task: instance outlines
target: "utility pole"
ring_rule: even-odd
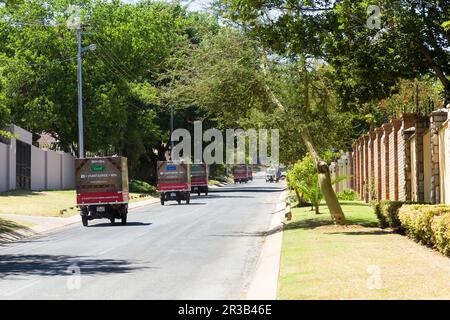
[[[82,42],[81,23],[77,28],[78,50],[77,58],[78,64],[78,120],[79,156],[80,159],[84,158],[84,134],[83,111],[83,94],[82,90],[83,86],[82,75],[82,57],[83,53],[87,51],[96,49],[96,45],[92,44],[86,47],[82,47]]]
[[[174,143],[172,137],[173,132],[174,128],[174,111],[173,104],[171,101],[170,106],[171,106],[170,119],[170,138],[169,136],[170,142],[170,160],[173,160],[173,156],[172,154],[174,146]]]
[[[79,157],[80,159],[84,158],[84,139],[83,116],[82,81],[82,55],[81,32],[81,25],[77,27],[78,49],[77,59],[78,65],[78,120],[79,148]]]
[[[174,119],[174,115],[173,104],[171,104],[171,109],[170,126],[170,138],[171,146],[171,150],[173,150],[174,144],[173,146],[173,141],[172,137],[173,131],[174,127],[173,129],[174,123],[173,124]]]

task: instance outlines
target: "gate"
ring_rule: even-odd
[[[16,149],[17,150],[16,157],[16,188],[18,189],[31,190],[31,145],[25,143],[21,141],[17,140]]]

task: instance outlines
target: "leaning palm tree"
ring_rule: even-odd
[[[318,179],[315,183],[309,184],[309,185],[303,181],[297,182],[296,185],[297,189],[301,192],[304,198],[308,199],[311,204],[311,210],[315,210],[315,213],[318,214],[320,213],[319,206],[324,197],[320,187]],[[349,176],[338,176],[332,180],[332,185],[340,182],[350,178]]]

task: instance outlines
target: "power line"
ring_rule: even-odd
[[[93,32],[92,34],[94,34],[95,38],[104,44],[99,46],[106,51],[108,51],[104,53],[107,54],[116,64],[119,67],[130,77],[136,80],[137,80],[138,76],[135,75],[127,65],[123,63],[119,57],[115,54],[113,50],[110,49],[105,45],[106,39],[103,35],[97,32]],[[101,37],[102,39],[99,38]]]
[[[123,80],[127,81],[125,80],[123,76],[127,77],[125,75],[112,64],[108,59],[103,56],[100,52],[92,51],[93,54],[99,59],[103,61],[106,68]],[[142,109],[142,106],[138,106],[138,105],[128,100],[127,101],[126,103],[135,107],[138,109]]]
[[[98,59],[103,61],[106,67],[108,67],[108,69],[117,75],[122,79],[126,81],[134,82],[135,81],[134,79],[130,77],[118,68],[116,66],[114,63],[115,62],[110,61],[104,54],[99,51],[97,52],[93,52],[93,53]]]

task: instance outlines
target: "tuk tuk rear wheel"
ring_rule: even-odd
[[[84,227],[88,227],[88,217],[83,215],[81,218],[82,220],[82,224]]]
[[[121,219],[121,223],[122,225],[126,225],[127,221],[127,213],[122,213]]]

